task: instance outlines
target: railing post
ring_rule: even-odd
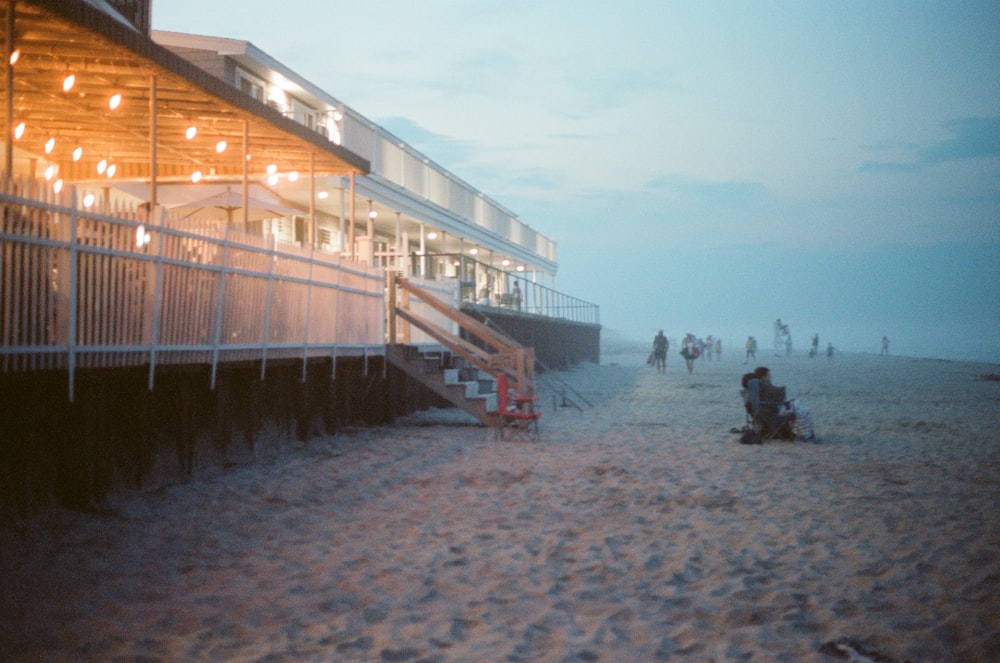
[[[396,331],[397,316],[396,318],[397,294],[397,275],[395,271],[390,270],[386,272],[387,278],[387,304],[388,308],[387,315],[388,324],[387,343],[394,346],[397,342]]]
[[[306,298],[306,315],[304,328],[303,351],[302,383],[305,384],[307,377],[307,371],[311,309],[311,299],[313,288],[313,269],[315,258],[315,244],[310,245],[309,265]]]
[[[67,362],[69,385],[69,402],[74,401],[76,347],[78,340],[78,331],[77,327],[79,292],[79,269],[78,262],[79,258],[78,245],[79,230],[78,191],[74,185],[71,192],[71,203],[69,237],[69,301],[67,343]]]
[[[150,334],[150,364],[148,382],[148,388],[151,392],[154,387],[154,380],[157,356],[157,350],[160,337],[161,312],[163,293],[163,267],[165,244],[163,231],[165,224],[165,216],[166,212],[164,208],[160,208],[157,239],[157,256],[155,262],[153,304],[152,318]],[[151,216],[155,208],[150,207]]]
[[[275,265],[277,261],[277,236],[271,233],[271,248],[268,272],[265,308],[265,317],[262,338],[262,351],[260,379],[263,381],[266,376],[266,365],[267,359],[273,294],[274,272]]]
[[[228,267],[228,257],[230,241],[229,236],[230,226],[226,223],[224,227],[221,266],[219,273],[219,283],[213,344],[210,387],[214,391],[216,382],[224,312],[224,304],[226,285],[226,279]]]

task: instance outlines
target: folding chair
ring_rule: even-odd
[[[525,396],[517,394],[509,385],[507,373],[501,370],[496,376],[497,390],[497,406],[495,436],[499,439],[512,438],[516,436],[522,436],[537,439],[539,430],[538,421],[541,417],[541,413],[535,409],[538,400],[538,396]]]

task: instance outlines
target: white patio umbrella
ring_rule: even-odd
[[[227,188],[225,191],[188,203],[174,207],[172,211],[185,212],[185,218],[195,216],[203,218],[212,218],[213,212],[220,211],[228,223],[232,223],[234,212],[239,212],[237,219],[242,220],[242,211],[244,207],[244,201],[242,195]],[[285,206],[275,201],[266,200],[249,195],[246,200],[247,218],[252,221],[271,218],[306,214],[301,210]],[[224,218],[220,215],[214,218]]]

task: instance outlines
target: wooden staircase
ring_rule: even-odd
[[[390,272],[388,276],[388,337],[387,358],[388,362],[454,405],[469,413],[485,425],[499,427],[498,402],[496,391],[496,376],[501,370],[507,374],[510,387],[517,396],[526,397],[534,396],[534,352],[502,333],[474,319],[427,291]],[[423,331],[444,347],[445,351],[423,352],[415,346],[396,342],[399,320]],[[415,297],[446,318],[457,323],[464,334],[460,336],[413,312],[409,305],[410,297]]]

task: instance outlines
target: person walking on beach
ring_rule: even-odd
[[[694,362],[701,354],[696,337],[689,332],[685,337],[682,345],[682,349],[680,353],[685,359],[686,365],[689,375],[693,373]]]
[[[721,361],[722,347],[722,343],[720,338],[716,338],[715,343],[715,352],[717,361]]]
[[[653,343],[653,350],[654,360],[658,373],[665,373],[666,369],[665,363],[667,354],[669,347],[669,341],[665,336],[661,328],[658,333],[654,338]]]
[[[753,336],[749,336],[747,340],[745,345],[746,353],[745,364],[747,364],[751,358],[756,359],[756,355],[757,343]]]
[[[827,352],[827,356],[828,360],[832,359],[832,358],[834,354],[834,347],[832,343],[828,343]]]
[[[884,335],[882,339],[881,352],[882,355],[889,355],[889,339]]]
[[[818,354],[819,338],[818,332],[817,334],[816,332],[812,338],[812,342],[811,349],[809,354],[810,358],[814,358]]]

